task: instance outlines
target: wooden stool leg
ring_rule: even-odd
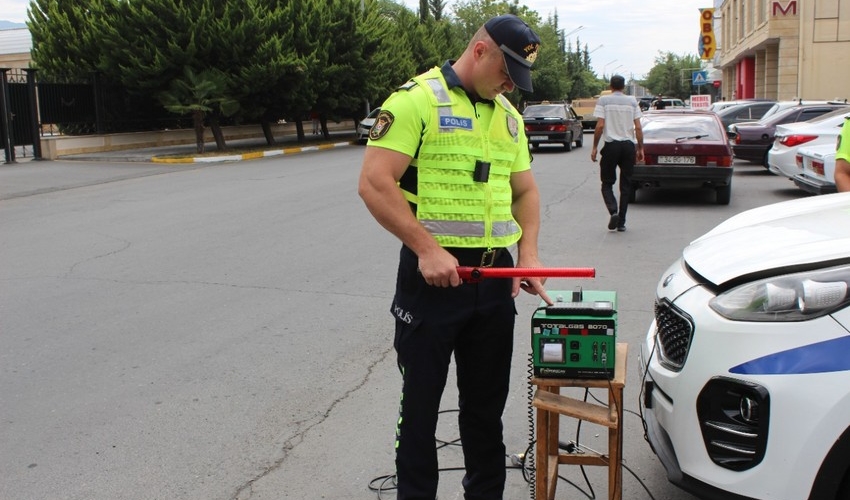
[[[547,482],[548,460],[548,437],[550,412],[537,408],[536,423],[537,427],[536,431],[535,480],[535,500],[541,500],[547,498],[546,486]],[[544,390],[542,386],[539,390]]]
[[[536,453],[535,496],[536,500],[554,500],[557,483],[559,444],[559,414],[538,408],[537,410]],[[537,389],[557,394],[560,394],[560,387],[541,386]]]
[[[616,413],[617,419],[617,425],[609,429],[609,462],[608,466],[609,480],[609,500],[621,500],[622,496],[622,440],[623,430],[622,387],[617,387],[609,390],[609,408]]]

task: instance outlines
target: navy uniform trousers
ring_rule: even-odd
[[[427,285],[418,270],[418,258],[408,247],[402,247],[392,312],[396,318],[394,346],[403,380],[403,387],[396,433],[396,469],[399,500],[428,499],[436,498],[439,475],[435,436],[441,399],[446,382],[451,358],[454,353],[459,394],[458,421],[466,473],[463,482],[466,500],[501,500],[505,482],[505,452],[501,420],[508,393],[516,312],[509,279],[486,279],[476,283],[465,283],[455,288],[442,288]],[[480,266],[483,249],[447,249],[458,258],[460,265]],[[507,250],[501,249],[496,256],[493,267],[513,267],[513,258]]]

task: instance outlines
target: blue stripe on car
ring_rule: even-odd
[[[850,336],[846,336],[835,339],[775,353],[743,363],[730,369],[730,373],[752,375],[777,375],[822,373],[844,371],[850,371]]]

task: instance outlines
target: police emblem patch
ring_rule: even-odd
[[[518,136],[518,130],[519,128],[518,121],[515,117],[511,115],[507,115],[507,125],[510,135],[516,140]]]
[[[394,115],[390,112],[385,110],[381,110],[375,120],[374,124],[370,130],[369,135],[369,140],[377,140],[384,136],[388,131],[394,120]]]

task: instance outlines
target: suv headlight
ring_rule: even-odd
[[[712,309],[725,318],[740,321],[786,322],[807,320],[826,315],[850,305],[850,295],[847,290],[850,279],[850,264],[816,271],[810,271],[773,277],[745,284],[725,292],[712,299],[709,304]]]

